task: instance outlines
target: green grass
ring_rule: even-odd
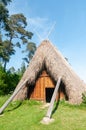
[[[46,114],[47,109],[45,108],[44,110],[42,107],[43,103],[34,101],[29,101],[27,100],[22,102],[12,102],[0,117],[0,130],[86,130],[86,107],[85,105],[75,106],[70,105],[64,102],[59,103],[59,105],[57,109],[53,115],[52,118],[56,119],[55,120],[54,122],[48,125],[44,125],[39,122],[42,120],[42,119]],[[0,97],[0,107],[2,104],[7,98],[9,96],[4,96],[6,97]]]

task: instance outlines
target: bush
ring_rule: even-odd
[[[5,95],[13,92],[15,88],[19,81],[20,77],[17,73],[13,73],[4,71],[3,67],[1,65],[0,67],[0,95]]]
[[[86,104],[86,93],[85,91],[82,95],[82,99],[83,99],[82,103]]]
[[[7,87],[7,85],[5,81],[6,77],[6,73],[4,71],[3,67],[0,66],[0,95],[3,95],[5,90]]]

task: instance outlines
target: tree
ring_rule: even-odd
[[[7,25],[6,31],[7,31],[6,35],[9,39],[11,43],[12,41],[13,40],[11,39],[16,38],[21,40],[23,44],[28,43],[28,39],[31,39],[33,35],[33,33],[26,30],[27,22],[26,21],[26,17],[22,14],[13,14],[15,15],[11,15],[7,21],[8,27]],[[19,48],[21,46],[19,42],[16,43],[16,44]]]
[[[15,74],[15,68],[13,67],[12,66],[9,70],[9,72],[13,74],[14,72]]]
[[[1,41],[2,31],[6,28],[7,24],[7,19],[9,15],[9,13],[6,7],[1,3],[0,4],[0,39]]]
[[[7,8],[6,7],[7,3],[11,1],[9,0],[0,0],[0,61],[3,61],[1,60],[5,61],[5,59],[8,61],[7,55],[5,55],[6,51],[5,53],[6,47],[5,49],[6,44],[9,45],[7,43],[9,42],[7,40],[3,41],[2,39],[4,34],[4,32],[8,25],[7,24],[7,20],[9,16],[9,12]]]
[[[0,3],[1,8],[0,9],[0,61],[3,62],[4,68],[5,71],[6,67],[6,66],[9,61],[11,57],[11,55],[15,54],[16,50],[15,51],[15,47],[17,47],[21,48],[22,43],[23,44],[27,47],[26,48],[25,52],[28,53],[26,58],[23,59],[26,59],[28,63],[31,59],[36,49],[36,47],[35,43],[28,41],[28,39],[31,39],[33,35],[33,33],[28,31],[27,29],[26,31],[27,24],[26,17],[22,14],[16,14],[9,16],[9,12],[7,8],[6,9],[6,5],[10,2],[12,1],[10,0],[1,0]]]
[[[27,53],[27,56],[24,58],[22,59],[25,61],[28,63],[29,63],[33,56],[36,50],[36,44],[32,42],[29,42],[26,47],[26,49],[27,50],[23,51]]]
[[[13,71],[15,72],[12,71],[12,73],[10,70],[6,71],[4,71],[4,69],[2,65],[0,63],[0,95],[5,95],[11,93],[13,90],[14,92],[14,90],[20,79],[20,77],[21,75],[20,76],[17,72]]]
[[[0,0],[0,3],[3,3],[5,6],[11,2],[13,0]]]
[[[18,82],[22,74],[24,73],[25,69],[26,69],[24,64],[23,63],[20,69],[20,73],[15,71],[15,70],[16,69],[12,68],[8,71],[6,70],[6,66],[10,59],[12,55],[14,55],[16,51],[16,47],[17,47],[21,48],[22,44],[26,47],[25,53],[26,52],[27,52],[27,56],[29,56],[29,59],[30,61],[36,49],[36,47],[35,43],[28,41],[32,39],[33,34],[34,33],[30,32],[26,29],[27,25],[26,17],[22,14],[15,14],[10,16],[8,11],[7,6],[11,1],[12,0],[0,0],[0,65],[2,62],[2,65],[0,67],[0,94],[7,94],[14,90],[14,89]]]
[[[12,1],[10,0],[0,0],[0,38],[1,36],[1,29],[4,28],[4,30],[7,25],[7,19],[9,15],[9,12],[7,8],[6,9],[7,4],[8,4]]]
[[[12,15],[8,18],[6,22],[7,22],[7,26],[5,26],[5,31],[6,31],[5,35],[8,40],[3,41],[1,38],[0,51],[0,56],[2,60],[4,63],[4,69],[6,69],[6,65],[8,61],[9,63],[10,57],[11,55],[15,54],[15,46],[20,47],[21,47],[21,42],[26,45],[28,45],[29,41],[28,43],[28,39],[32,39],[31,38],[33,34],[33,33],[26,30],[26,28],[27,24],[26,19],[23,14],[14,14],[16,15]],[[18,42],[17,43],[13,42],[13,39],[17,39]],[[32,55],[33,51],[33,49],[31,52]]]
[[[14,46],[11,42],[10,44],[10,41],[7,40],[3,42],[2,43],[0,46],[0,58],[4,65],[4,70],[6,70],[6,65],[8,61],[9,63],[10,57],[10,56],[14,54],[15,53]]]
[[[0,95],[3,95],[5,90],[6,87],[7,89],[7,84],[5,82],[6,77],[6,73],[5,73],[3,68],[1,64],[0,65]]]
[[[21,70],[21,75],[23,75],[24,71],[25,73],[26,67],[24,61],[21,65],[21,69],[20,72]]]

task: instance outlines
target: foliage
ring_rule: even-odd
[[[12,0],[0,0],[0,2],[1,2],[5,5],[9,4]]]
[[[82,96],[83,102],[81,103],[84,103],[86,106],[86,92],[82,94]]]
[[[0,130],[10,130],[8,129],[17,130],[29,130],[27,129],[34,130],[47,130],[45,129],[52,130],[85,130],[86,128],[86,108],[82,109],[78,108],[78,106],[76,107],[68,107],[70,106],[62,102],[59,105],[52,118],[55,119],[53,123],[51,123],[48,125],[44,125],[40,123],[40,122],[46,114],[47,110],[47,108],[43,108],[43,106],[44,104],[40,102],[41,103],[32,103],[35,101],[31,101],[27,100],[23,102],[22,103],[20,106],[18,102],[12,102],[4,112],[2,116],[0,118]],[[2,100],[2,96],[0,102],[2,105],[3,98]],[[18,106],[20,107],[16,107]]]
[[[6,67],[7,61],[8,63],[11,57],[11,55],[15,54],[16,50],[15,52],[15,46],[21,48],[21,40],[23,44],[27,45],[31,44],[30,45],[32,44],[33,46],[33,43],[29,43],[28,40],[28,39],[32,39],[31,38],[33,34],[33,33],[30,32],[25,29],[27,25],[26,18],[23,14],[16,14],[9,16],[6,20],[6,22],[3,22],[7,24],[7,26],[5,26],[5,33],[4,31],[5,35],[4,33],[5,37],[3,38],[7,37],[5,38],[9,40],[4,40],[4,42],[1,36],[1,40],[0,43],[1,41],[0,48],[0,56],[1,60],[4,62],[4,69],[6,69]],[[32,49],[34,48],[30,48],[28,50],[30,49],[30,54],[35,53],[32,51],[36,51]],[[14,40],[12,39],[16,39],[17,41],[16,43],[12,41]]]
[[[21,68],[18,69],[16,73],[20,76],[20,79],[24,73],[26,69],[26,67],[24,61],[21,65]]]
[[[15,53],[14,46],[11,42],[10,44],[10,41],[6,40],[7,41],[2,42],[2,44],[0,44],[0,53],[1,61],[5,62],[4,63],[4,71],[6,68],[6,63],[9,62],[11,55],[13,55]]]
[[[10,0],[1,0],[0,3],[0,62],[2,62],[4,66],[5,71],[6,70],[6,66],[9,61],[11,57],[11,55],[15,54],[16,51],[15,48],[16,47],[22,48],[21,47],[23,43],[26,47],[26,51],[25,49],[26,53],[28,51],[29,60],[31,59],[36,49],[35,50],[36,46],[35,43],[28,41],[28,39],[31,39],[33,35],[34,34],[26,29],[27,25],[26,17],[21,13],[19,14],[14,14],[10,16],[9,14],[9,10],[7,9],[6,5],[12,1]],[[27,46],[29,46],[28,50],[27,47]]]
[[[6,25],[7,25],[6,22],[9,15],[9,13],[7,9],[4,5],[0,3],[0,36],[1,38],[1,32],[2,30],[1,29],[5,29]]]
[[[5,95],[13,92],[13,91],[18,83],[20,79],[20,75],[19,75],[16,73],[10,73],[10,71],[6,71],[8,72],[4,71],[4,69],[0,64],[0,95]]]
[[[7,87],[7,85],[5,81],[6,77],[6,72],[5,74],[4,70],[0,64],[0,95],[3,95]]]
[[[20,73],[21,77],[22,76],[26,69],[25,63],[23,62],[21,66]]]
[[[2,95],[10,93],[13,91],[21,77],[24,72],[26,68],[24,64],[21,67],[16,73],[15,70],[12,66],[11,69],[7,71],[6,68],[7,63],[10,61],[12,55],[14,55],[16,51],[16,47],[22,48],[21,47],[23,44],[26,48],[25,53],[26,51],[27,55],[25,58],[26,60],[27,58],[28,64],[31,59],[36,49],[36,47],[35,43],[28,41],[32,38],[33,34],[34,33],[30,32],[26,29],[27,25],[26,17],[21,13],[19,14],[14,14],[10,16],[9,14],[9,10],[7,9],[7,5],[12,1],[10,0],[0,0],[0,65],[0,94]]]
[[[11,42],[13,38],[16,38],[21,39],[23,44],[26,43],[28,43],[28,39],[32,39],[31,38],[33,34],[33,33],[30,32],[25,29],[27,25],[26,18],[23,14],[13,14],[15,15],[11,15],[8,19],[7,21],[8,27],[6,29],[7,33],[6,36],[9,37],[9,38]]]
[[[36,50],[36,44],[32,42],[28,42],[30,43],[28,45],[27,43],[26,50],[22,52],[27,52],[27,56],[24,58],[22,59],[28,63],[30,62]]]

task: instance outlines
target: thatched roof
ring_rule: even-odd
[[[25,72],[22,78],[17,86],[17,89],[24,81],[24,80],[28,79],[28,80],[27,84],[33,84],[35,83],[37,78],[39,74],[42,70],[45,65],[47,71],[52,78],[57,82],[59,76],[62,76],[62,80],[65,85],[66,89],[66,92],[68,96],[69,100],[70,103],[77,104],[81,103],[82,99],[82,94],[85,90],[86,92],[86,87],[85,83],[81,80],[73,70],[69,64],[58,50],[54,47],[50,41],[46,40],[44,40],[37,49],[37,52],[36,50],[35,54],[30,63],[29,66]],[[27,98],[27,89],[26,85],[17,95],[14,99],[15,100],[23,99]]]

